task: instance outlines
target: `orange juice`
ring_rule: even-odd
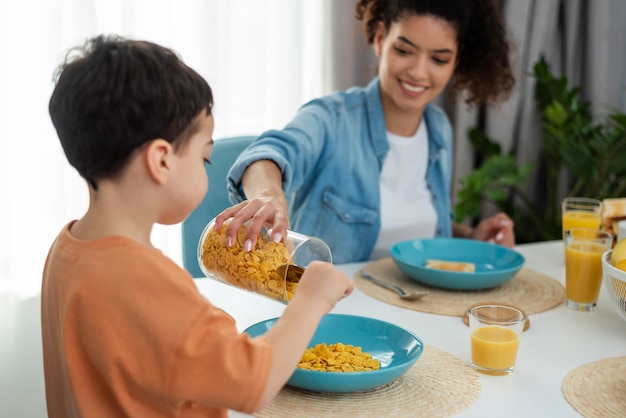
[[[583,211],[571,210],[563,213],[562,218],[563,232],[567,229],[574,228],[585,228],[596,229],[596,230],[600,228],[601,220],[600,214],[588,211]]]
[[[472,363],[485,369],[502,370],[506,370],[514,367],[520,341],[516,332],[512,329],[497,325],[488,325],[475,329],[471,336],[471,349]]]
[[[594,242],[575,241],[570,243],[566,246],[566,296],[568,300],[578,303],[596,303],[600,291],[602,280],[602,265],[601,258],[603,253],[607,250],[607,246]]]

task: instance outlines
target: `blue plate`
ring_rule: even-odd
[[[300,369],[296,369],[287,384],[294,387],[317,392],[351,392],[369,390],[388,383],[399,377],[409,370],[422,354],[424,347],[419,337],[402,328],[387,322],[371,318],[359,316],[335,314],[327,314],[322,319],[308,347],[324,342],[330,344],[339,342],[362,347],[363,351],[369,353],[381,363],[380,370],[359,372],[325,372]],[[244,331],[253,337],[263,334],[272,327],[279,318],[273,318],[251,326]]]
[[[414,280],[427,285],[440,288],[456,290],[475,290],[492,288],[512,278],[521,268],[524,264],[525,260],[523,256],[510,248],[477,240],[453,238],[433,238],[435,239],[411,240],[398,243],[391,247],[390,254],[398,267],[407,275]],[[474,263],[476,271],[472,273],[447,271],[428,268],[425,265],[427,259],[436,259],[448,261],[469,262]]]

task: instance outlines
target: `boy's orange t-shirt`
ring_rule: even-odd
[[[77,241],[69,233],[70,223],[62,231],[51,248],[43,273],[41,312],[45,379],[48,412],[50,417],[110,417],[114,416],[145,417],[226,417],[228,408],[251,413],[259,402],[269,377],[271,362],[271,346],[262,338],[253,340],[246,334],[237,332],[233,317],[210,303],[198,292],[191,276],[158,250],[144,246],[130,239],[119,236],[90,241]]]

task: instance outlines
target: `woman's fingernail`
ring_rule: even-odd
[[[495,239],[498,243],[500,241],[504,238],[504,234],[503,232],[499,232],[496,236]]]
[[[282,233],[276,233],[273,238],[273,241],[277,243],[281,242],[282,238]]]
[[[249,239],[245,241],[244,247],[245,251],[251,251],[252,249],[252,240]]]
[[[231,247],[232,245],[232,238],[231,236],[227,236],[226,239],[226,245],[227,247]]]

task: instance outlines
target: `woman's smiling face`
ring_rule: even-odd
[[[391,24],[386,34],[382,23],[374,38],[374,50],[379,60],[379,68],[378,72],[381,88],[381,97],[386,117],[388,113],[417,115],[419,120],[426,105],[439,96],[446,86],[454,73],[458,51],[455,28],[445,20],[426,15],[411,15]]]

